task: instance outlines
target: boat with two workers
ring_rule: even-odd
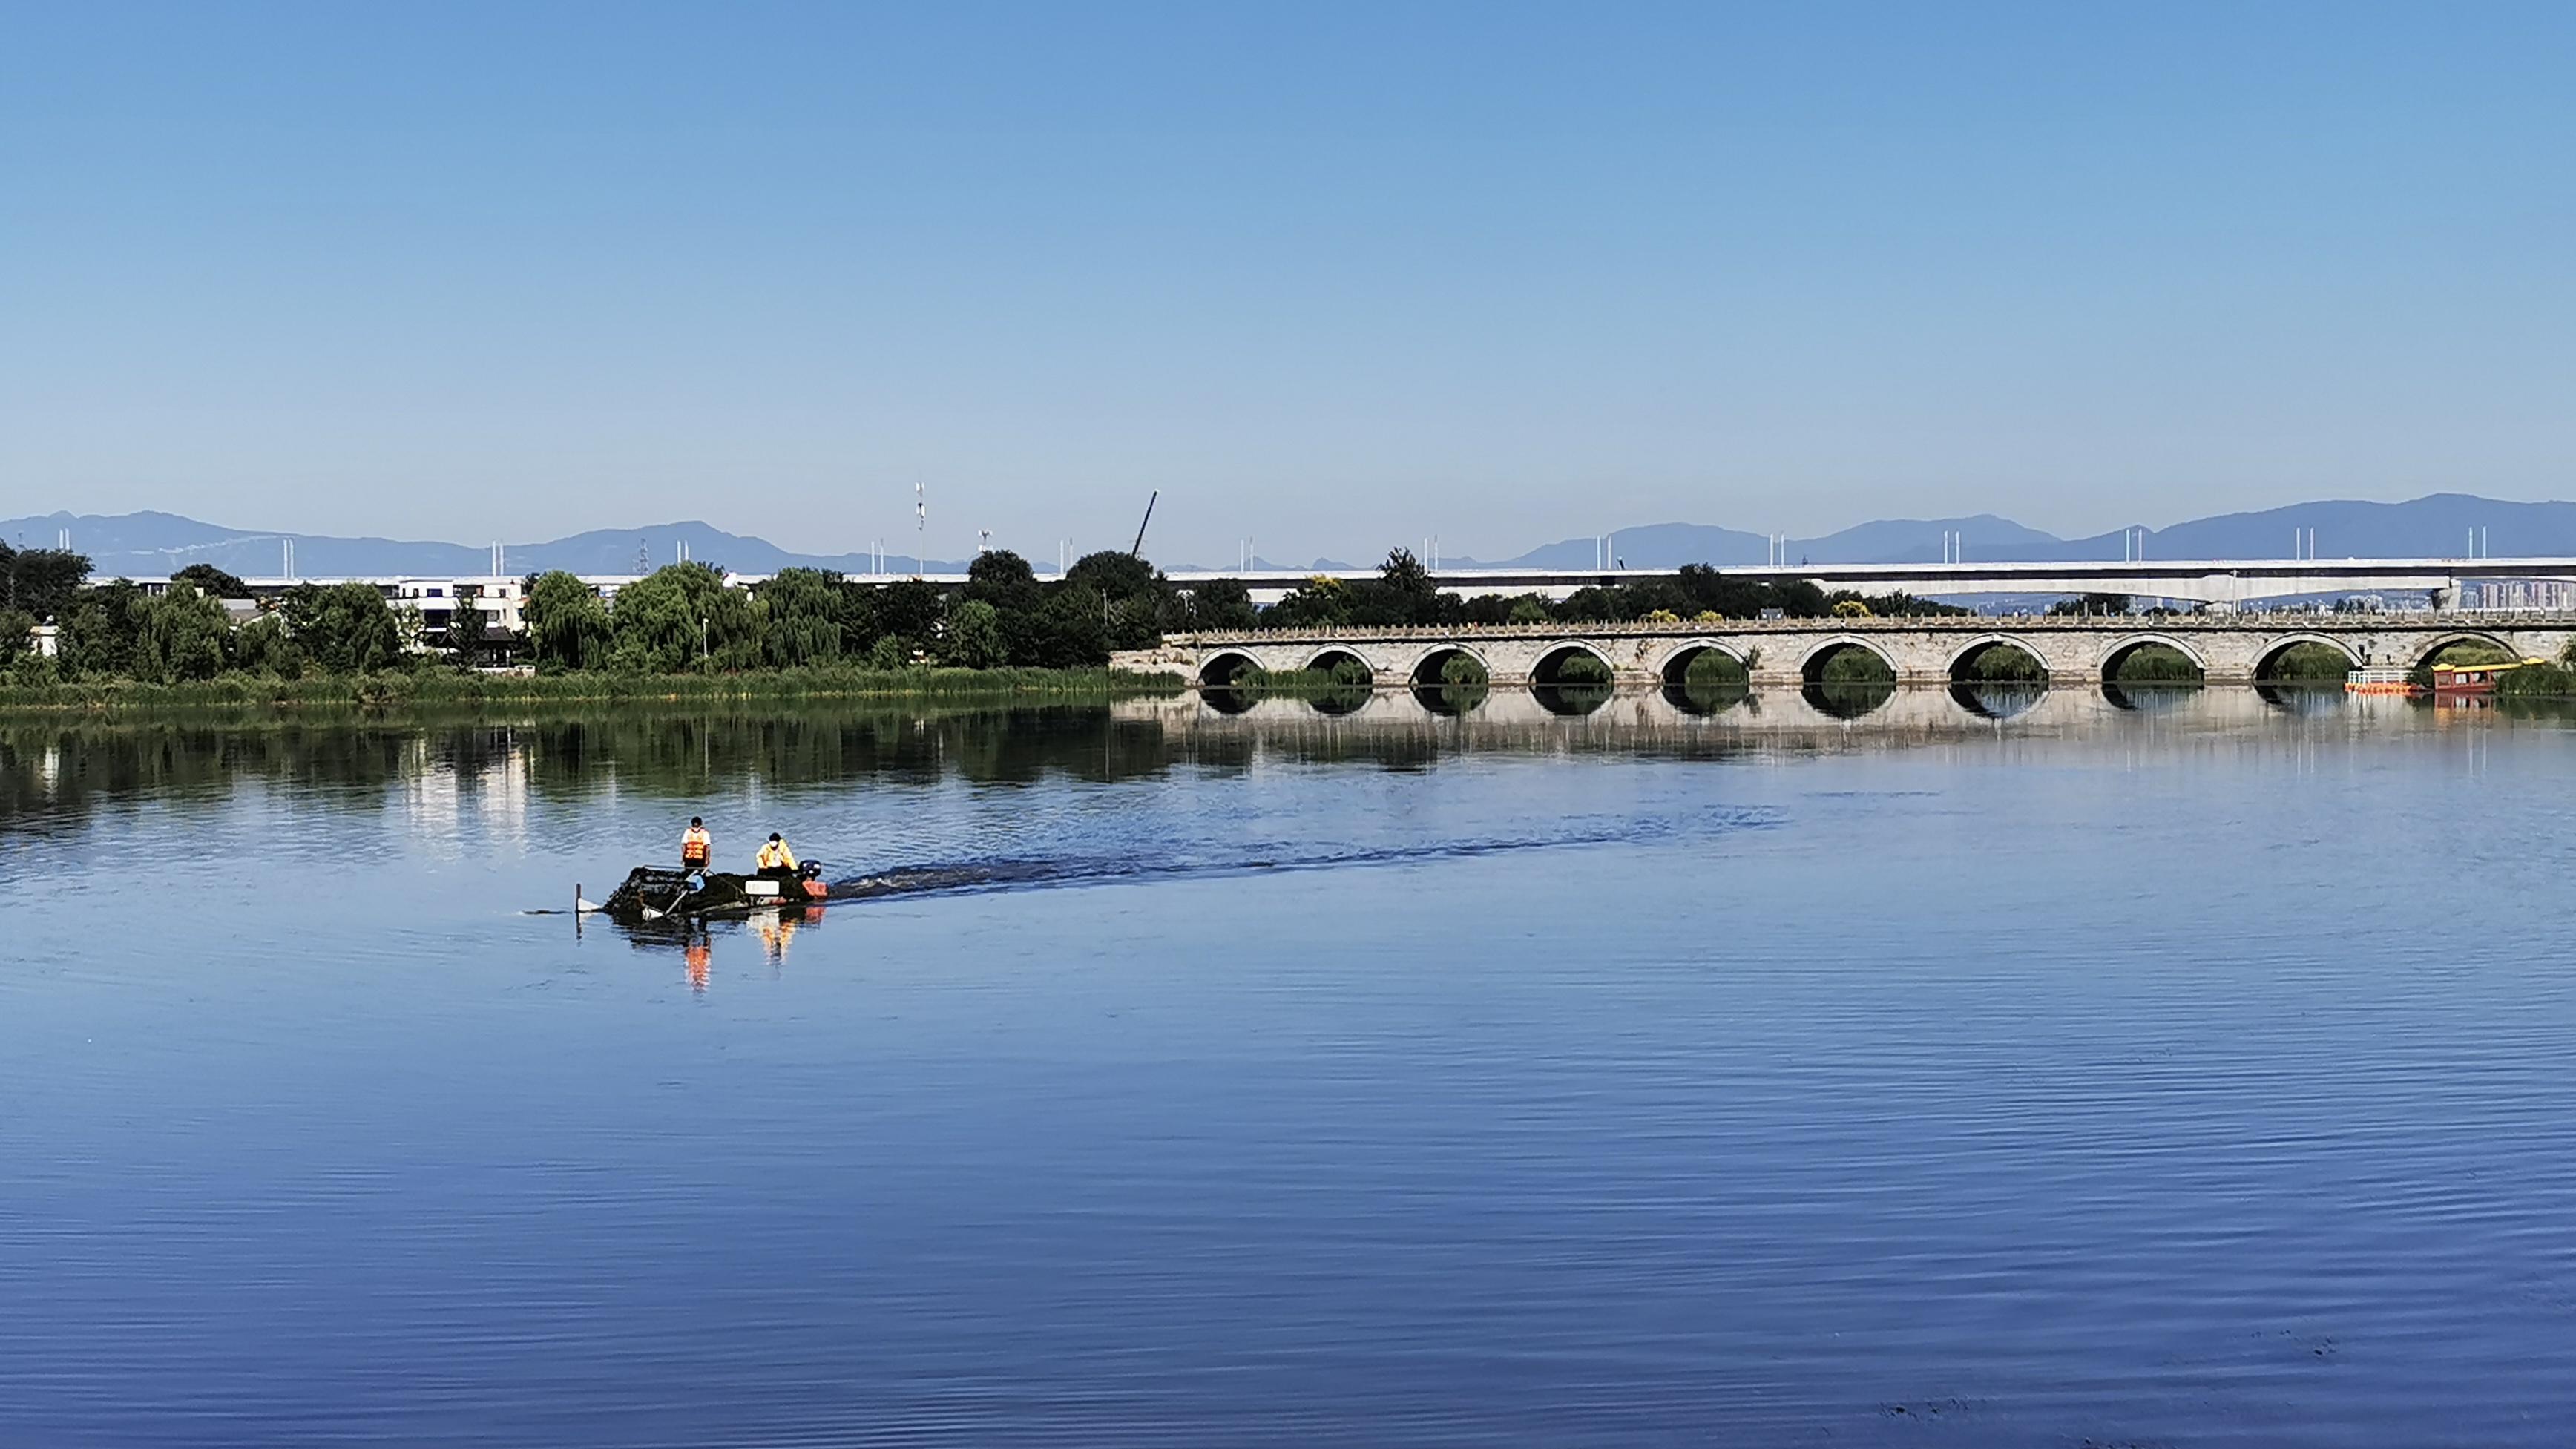
[[[821,907],[830,897],[820,863],[808,860],[793,868],[775,868],[749,873],[716,872],[701,869],[636,866],[604,902],[592,903],[576,893],[578,910],[632,923],[670,918],[689,920],[742,919],[764,911]]]
[[[681,842],[681,864],[678,868],[638,865],[602,904],[589,902],[576,885],[576,913],[602,913],[629,923],[675,918],[686,921],[749,917],[764,911],[819,908],[830,898],[819,861],[800,862],[779,833],[772,832],[757,854],[753,872],[741,873],[711,871],[712,839],[701,818],[693,816]]]

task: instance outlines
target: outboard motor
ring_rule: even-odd
[[[821,902],[829,896],[829,886],[821,880],[822,862],[808,859],[801,864],[797,877],[802,894],[810,901]]]

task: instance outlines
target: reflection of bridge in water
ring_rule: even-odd
[[[1692,694],[1670,687],[1493,690],[1463,710],[1430,689],[1382,689],[1230,701],[1219,691],[1119,701],[1112,710],[1119,719],[1182,731],[1201,729],[1262,735],[1428,733],[1467,747],[1557,742],[1587,736],[1841,746],[2016,734],[2091,734],[2170,722],[2205,729],[2296,719],[2346,720],[2358,726],[2435,713],[2426,703],[2395,696],[2347,694],[2338,687],[2060,686],[1964,684],[1948,686],[1769,686]]]
[[[1460,626],[1224,632],[1172,635],[1159,648],[1121,653],[1115,664],[1140,671],[1179,671],[1198,684],[1218,684],[1247,668],[1276,673],[1339,668],[1384,687],[1438,684],[1453,661],[1468,660],[1496,685],[1547,685],[1573,661],[1589,659],[1621,684],[1680,684],[1696,661],[1713,654],[1732,661],[1756,684],[1792,684],[1823,679],[1827,662],[1853,650],[1875,658],[1897,681],[1939,684],[1972,677],[1978,660],[1993,649],[2017,650],[2038,663],[2052,683],[2090,683],[2114,675],[2128,656],[2151,645],[2173,650],[2211,681],[2248,681],[2267,676],[2284,652],[2301,645],[2322,646],[2354,666],[2416,667],[2454,644],[2490,645],[2517,657],[2558,657],[2576,633],[2576,614],[2285,614],[2168,616],[1990,616],[1749,620],[1625,624]]]

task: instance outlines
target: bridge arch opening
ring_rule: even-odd
[[[2142,701],[2148,691],[2198,688],[2205,680],[2206,665],[2197,653],[2175,640],[2157,635],[2136,635],[2121,639],[2104,655],[2100,670],[2107,692],[2115,686],[2124,691],[2114,703]]]
[[[1874,647],[1847,635],[1818,644],[1801,660],[1802,693],[1809,705],[1828,717],[1847,720],[1860,718],[1884,705],[1894,694],[1898,678],[1894,663]]]
[[[1202,661],[1197,678],[1203,688],[1234,690],[1247,683],[1246,676],[1260,673],[1258,662],[1250,654],[1239,651],[1221,651]]]
[[[1898,677],[1894,663],[1875,647],[1859,639],[1846,636],[1825,641],[1814,647],[1801,662],[1802,679],[1809,684],[1893,684]]]
[[[1974,640],[1953,656],[1947,672],[1953,684],[2005,684],[2046,686],[2050,679],[2050,672],[2033,647],[2009,636],[1993,635]]]
[[[1612,663],[1592,647],[1578,643],[1563,643],[1546,650],[1533,667],[1530,678],[1533,697],[1550,712],[1565,715],[1584,715],[1599,709],[1613,694],[1616,675]]]
[[[1491,682],[1490,668],[1478,653],[1459,645],[1443,645],[1427,651],[1410,670],[1411,693],[1422,706],[1435,714],[1462,715],[1478,707],[1489,697]]]
[[[1314,677],[1316,682],[1337,685],[1366,687],[1374,683],[1375,675],[1372,667],[1355,650],[1342,646],[1328,646],[1311,655],[1303,667],[1305,673]]]
[[[1713,715],[1743,702],[1751,695],[1748,664],[1727,648],[1710,641],[1693,641],[1672,652],[1659,667],[1664,697],[1676,710],[1695,715]]]
[[[1681,684],[1694,677],[1709,680],[1725,679],[1745,683],[1749,678],[1748,663],[1731,648],[1709,640],[1693,640],[1682,645],[1666,656],[1657,670],[1666,684]]]
[[[1532,668],[1531,681],[1532,685],[1598,685],[1607,686],[1615,682],[1615,668],[1605,656],[1589,645],[1569,642],[1552,646],[1541,655]]]
[[[2428,671],[2434,666],[2502,662],[2522,657],[2499,639],[2480,633],[2460,633],[2438,639],[2417,658],[2412,668],[2418,671]]]
[[[1478,685],[1490,684],[1490,671],[1479,654],[1461,645],[1441,645],[1425,652],[1409,670],[1411,683],[1417,686]]]
[[[2349,670],[2362,666],[2360,656],[2342,641],[2326,636],[2309,634],[2289,636],[2268,642],[2253,671],[2256,681],[2278,685],[2342,685]]]
[[[1896,662],[1865,640],[1844,634],[1836,639],[1827,639],[1798,661],[1798,677],[1809,683],[1896,683]]]

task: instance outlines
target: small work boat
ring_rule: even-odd
[[[669,917],[696,919],[748,917],[756,912],[819,906],[828,899],[829,887],[821,878],[821,863],[809,860],[794,871],[742,874],[638,865],[604,903],[593,903],[576,895],[577,908],[584,913],[602,913],[623,921],[648,921]]]

